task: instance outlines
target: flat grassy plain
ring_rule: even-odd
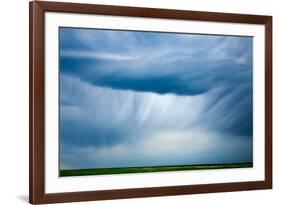
[[[248,168],[253,167],[253,163],[237,163],[235,164],[216,164],[210,165],[212,164],[200,165],[190,165],[168,166],[163,166],[141,167],[133,167],[111,168],[107,168],[85,169],[78,169],[60,170],[60,177],[75,176],[98,175],[115,174],[119,174],[138,173],[157,172],[178,171],[198,170],[213,169],[220,169],[241,168]]]

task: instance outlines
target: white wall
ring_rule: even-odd
[[[0,117],[1,121],[0,132],[1,139],[0,148],[1,153],[0,184],[0,204],[26,204],[28,192],[28,0],[18,0],[8,1],[1,1],[0,21],[1,23],[0,42],[1,62],[0,71],[0,92],[1,96],[0,103]],[[89,2],[94,3],[136,6],[196,10],[261,14],[273,15],[274,25],[273,24],[274,36],[273,40],[274,56],[273,60],[274,72],[274,129],[273,133],[274,139],[274,190],[268,190],[227,193],[165,197],[108,201],[81,203],[71,203],[74,204],[91,204],[104,205],[111,204],[115,205],[144,204],[190,204],[195,205],[200,204],[233,205],[249,203],[254,204],[280,204],[281,200],[281,165],[280,161],[281,129],[280,107],[281,99],[279,88],[281,85],[280,75],[281,77],[281,60],[279,57],[281,53],[281,7],[278,0],[197,0],[87,0],[82,2]]]

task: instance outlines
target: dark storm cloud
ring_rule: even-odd
[[[251,81],[252,50],[252,41],[250,37],[237,37],[209,36],[176,34],[141,32],[92,30],[62,29],[62,33],[61,38],[66,40],[62,40],[60,56],[61,56],[61,71],[74,76],[78,76],[83,80],[95,85],[119,89],[160,93],[158,94],[172,93],[180,95],[195,95],[207,92],[211,89],[220,86],[235,86],[240,83],[246,81]],[[83,42],[79,44],[74,42]],[[72,41],[75,43],[68,43]]]

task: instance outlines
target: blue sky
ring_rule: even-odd
[[[60,165],[62,169],[75,169],[109,167],[121,167],[220,163],[229,163],[252,162],[252,128],[252,66],[253,44],[252,37],[180,34],[170,33],[121,31],[73,28],[60,28]]]

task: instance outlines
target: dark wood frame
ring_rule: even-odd
[[[30,162],[29,169],[29,197],[30,203],[34,204],[81,201],[145,197],[188,194],[219,192],[262,189],[268,189],[272,188],[272,16],[268,16],[206,12],[175,10],[147,8],[126,7],[84,4],[68,3],[48,2],[34,1],[29,4],[30,14],[30,33],[29,37],[30,47],[30,71],[29,75],[30,79],[30,114],[30,121],[29,158]],[[142,188],[111,190],[91,191],[79,192],[46,194],[44,190],[44,100],[45,97],[44,88],[44,13],[49,11],[54,12],[83,13],[88,14],[98,14],[118,16],[144,17],[170,19],[195,20],[203,21],[259,24],[265,26],[265,134],[265,181],[260,181],[226,183],[195,185],[174,186],[162,187]]]

